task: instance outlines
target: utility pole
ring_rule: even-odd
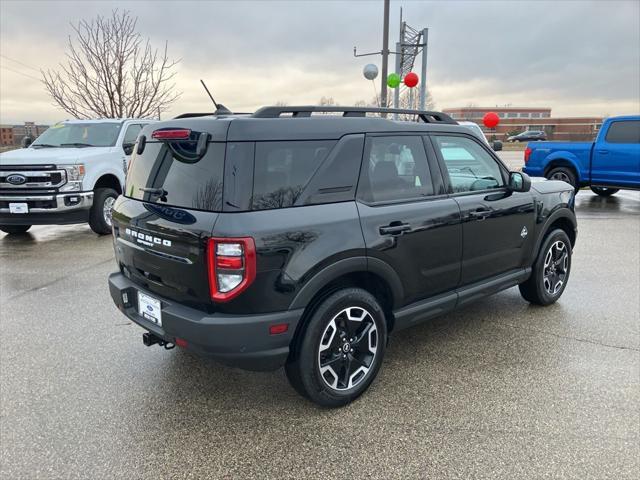
[[[422,39],[423,47],[422,52],[421,73],[420,96],[420,109],[425,110],[427,90],[426,91],[427,81],[427,60],[428,38],[428,28],[424,28],[422,31]]]
[[[387,106],[387,81],[388,71],[389,39],[389,14],[390,0],[384,0],[384,13],[383,36],[382,59],[382,67],[381,90],[380,100],[382,108]]]

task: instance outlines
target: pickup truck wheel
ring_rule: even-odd
[[[8,234],[17,234],[26,233],[31,227],[31,225],[0,225],[0,230]]]
[[[619,191],[619,189],[604,187],[591,187],[591,190],[598,195],[602,197],[609,197],[613,195]]]
[[[312,315],[302,334],[296,356],[287,363],[285,368],[288,379],[297,391],[317,404],[326,407],[338,407],[348,404],[364,392],[370,385],[378,373],[385,351],[387,334],[385,317],[382,309],[374,297],[367,291],[357,288],[347,288],[336,292],[323,301]]]
[[[519,286],[520,292],[524,299],[531,303],[544,306],[552,304],[559,299],[566,287],[569,277],[571,265],[571,243],[566,233],[560,229],[556,229],[548,234],[542,245],[537,258],[533,266],[530,278]]]
[[[577,192],[578,188],[576,176],[572,169],[567,167],[554,167],[547,173],[546,178],[550,180],[559,180],[568,183],[574,187]]]
[[[93,204],[90,211],[89,222],[91,229],[96,233],[100,235],[110,234],[112,222],[111,217],[111,211],[118,194],[114,189],[106,188],[99,188],[95,190],[94,195]]]

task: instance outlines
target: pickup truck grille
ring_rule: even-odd
[[[50,193],[66,183],[66,172],[62,169],[58,169],[53,165],[35,166],[13,165],[2,165],[0,168],[0,193],[6,194],[13,193],[36,193],[36,190],[41,190],[37,193]]]

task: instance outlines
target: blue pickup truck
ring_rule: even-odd
[[[588,185],[597,194],[606,197],[614,194],[620,189],[640,189],[640,115],[607,118],[603,123],[595,142],[533,142],[528,144],[524,156],[525,166],[522,170],[529,175],[564,181],[574,186],[577,190]]]

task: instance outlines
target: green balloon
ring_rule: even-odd
[[[388,87],[392,88],[396,88],[400,85],[401,81],[400,76],[396,73],[392,73],[388,75],[387,79],[387,83]]]

